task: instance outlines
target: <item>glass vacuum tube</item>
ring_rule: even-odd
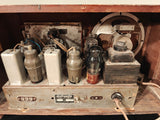
[[[95,84],[98,83],[99,79],[99,75],[101,70],[102,62],[102,50],[100,46],[92,46],[89,50],[89,54],[87,60],[87,82],[91,84]]]

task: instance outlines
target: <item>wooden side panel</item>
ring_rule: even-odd
[[[151,31],[149,37],[146,49],[146,52],[145,56],[149,64],[150,70],[149,68],[149,73],[148,77],[151,79],[155,79],[160,81],[159,78],[160,80],[160,24],[156,24],[152,25]]]

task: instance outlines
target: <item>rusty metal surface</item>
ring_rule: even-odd
[[[60,34],[60,38],[66,43],[69,48],[73,46],[76,46],[81,47],[81,43],[82,31],[81,23],[77,22],[50,22],[44,23],[46,22],[42,23],[44,22],[40,23],[25,23],[25,29],[26,33],[30,35],[30,37],[36,39],[37,37],[43,41],[45,43],[47,43],[49,40],[48,35],[48,31],[53,28],[66,30],[66,34]]]
[[[12,115],[115,115],[120,114],[122,113],[118,112],[113,108],[114,109],[106,108],[95,108],[97,109],[89,108],[75,108],[53,109],[32,109],[22,110],[12,109],[8,109],[8,104],[6,101],[2,101],[0,105],[0,114],[3,115],[7,115],[5,114]],[[140,92],[136,99],[137,102],[135,103],[134,108],[135,109],[129,110],[127,108],[126,113],[129,114],[133,115],[136,114],[153,114],[158,113],[159,115],[160,109],[160,103],[156,96],[149,90],[151,89],[145,89],[145,90]],[[1,101],[4,97],[1,93],[0,95],[0,99]]]
[[[33,85],[29,82],[28,85],[15,86],[11,86],[7,83],[3,88],[4,92],[9,104],[9,108],[16,109],[53,109],[74,108],[114,108],[116,107],[112,99],[111,100],[111,95],[115,92],[120,92],[123,96],[123,98],[121,106],[126,108],[127,109],[132,109],[135,101],[136,96],[138,91],[138,87],[136,84],[110,85],[104,85],[103,82],[102,82],[97,85],[88,85],[90,84],[83,85],[65,84],[64,86],[64,82],[62,85],[58,86],[55,85],[51,86],[47,85],[46,81],[43,82],[39,84]],[[96,98],[94,99],[91,98]]]

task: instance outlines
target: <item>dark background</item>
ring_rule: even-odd
[[[5,116],[1,119],[4,120],[124,120],[123,116],[121,115],[113,115],[115,116],[111,115],[105,116],[99,115],[101,116]],[[154,120],[158,118],[158,115],[156,114],[149,114],[145,115],[130,115],[128,116],[129,120]]]

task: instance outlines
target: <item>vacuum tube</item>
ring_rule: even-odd
[[[89,49],[89,53],[87,54],[89,54],[86,63],[87,61],[87,82],[91,84],[95,84],[98,83],[99,79],[99,77],[102,65],[102,50],[100,46],[93,46]]]
[[[69,80],[71,83],[76,84],[79,82],[80,82],[81,78],[82,64],[82,59],[80,57],[80,51],[78,50],[74,47],[73,48],[70,52],[69,50],[67,62],[67,67]]]

